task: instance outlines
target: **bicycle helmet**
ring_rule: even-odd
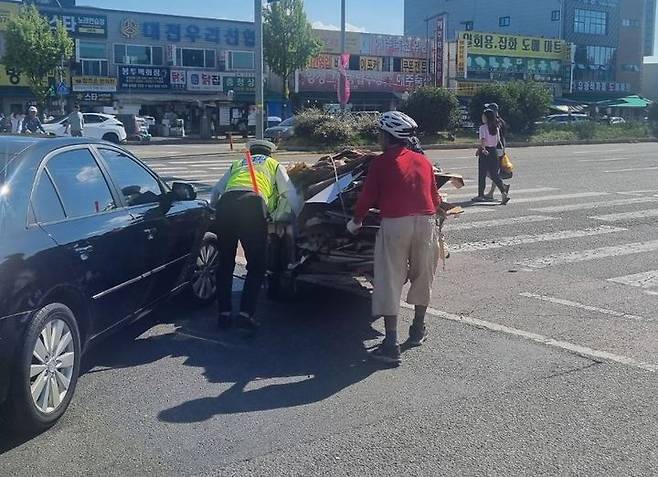
[[[380,118],[379,124],[381,129],[396,138],[401,139],[408,139],[414,136],[415,131],[418,127],[417,123],[412,118],[405,114],[397,111],[390,111],[383,114]]]

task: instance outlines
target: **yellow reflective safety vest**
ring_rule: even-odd
[[[260,194],[265,201],[267,208],[270,213],[274,212],[277,206],[278,198],[279,194],[276,183],[276,176],[279,163],[274,159],[268,156],[262,155],[254,155],[252,158],[256,180]],[[226,187],[225,192],[238,190],[242,191],[247,190],[252,191],[254,190],[246,158],[235,161],[231,166],[229,179]]]

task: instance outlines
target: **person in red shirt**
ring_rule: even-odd
[[[398,344],[397,326],[402,288],[408,279],[411,283],[406,302],[415,305],[415,318],[410,328],[408,345],[420,346],[427,337],[425,314],[431,298],[431,290],[439,256],[438,234],[435,219],[441,200],[439,195],[432,164],[422,152],[415,137],[417,125],[413,119],[402,113],[394,111],[381,115],[379,142],[385,152],[371,161],[364,186],[356,205],[353,218],[346,226],[352,234],[357,234],[371,208],[377,207],[382,218],[381,227],[376,239],[374,273],[374,290],[372,300],[372,312],[375,317],[384,317],[386,336],[380,346],[371,353],[372,358],[390,364],[399,365],[401,361],[400,348]]]

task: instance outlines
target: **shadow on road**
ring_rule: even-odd
[[[193,399],[161,412],[158,419],[174,423],[205,421],[216,415],[259,411],[298,406],[323,400],[368,377],[380,368],[368,361],[364,341],[378,338],[381,334],[373,329],[369,301],[343,293],[319,288],[309,288],[300,302],[281,304],[266,302],[261,307],[262,328],[254,338],[248,338],[234,330],[221,332],[216,329],[214,309],[191,312],[180,304],[158,317],[175,324],[175,332],[141,337],[140,324],[130,332],[136,335],[129,344],[125,337],[116,336],[95,350],[88,360],[92,372],[102,372],[104,368],[122,368],[142,365],[168,357],[183,357],[185,366],[201,368],[208,382],[229,384],[229,388],[218,396]]]

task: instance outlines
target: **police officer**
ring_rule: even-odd
[[[301,203],[284,167],[271,156],[276,150],[275,144],[262,140],[252,140],[247,144],[252,155],[253,177],[246,159],[238,160],[233,163],[230,169],[212,189],[211,204],[216,207],[216,214],[219,244],[219,265],[217,271],[217,281],[219,308],[218,324],[220,328],[228,328],[232,321],[231,303],[233,275],[238,242],[243,246],[247,263],[247,275],[241,298],[240,311],[236,324],[239,329],[254,332],[260,324],[253,318],[259,294],[266,272],[266,259],[268,219],[275,218],[291,213],[298,213],[301,208]]]

